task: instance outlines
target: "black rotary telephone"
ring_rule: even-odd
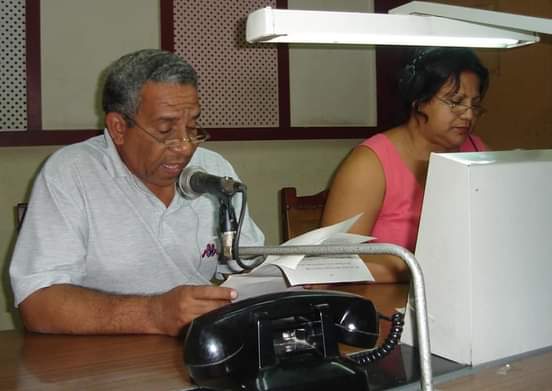
[[[383,346],[360,355],[345,357],[340,355],[338,343],[369,349],[375,347],[379,332],[379,315],[370,301],[360,296],[342,292],[308,290],[268,294],[240,301],[206,314],[194,320],[187,329],[184,346],[184,361],[191,378],[197,385],[215,390],[287,391],[330,390],[364,391],[369,388],[363,364],[382,357],[398,343],[402,326],[402,316],[398,314],[394,317],[392,331]]]

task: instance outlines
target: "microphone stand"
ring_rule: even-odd
[[[432,391],[432,375],[429,333],[425,288],[422,271],[417,261],[411,252],[397,245],[389,244],[373,244],[366,243],[354,245],[316,245],[294,246],[239,247],[240,254],[252,256],[267,255],[349,255],[353,254],[360,255],[376,254],[385,255],[393,255],[399,257],[409,268],[412,278],[413,296],[415,307],[416,333],[417,335],[421,377],[420,381],[422,390],[428,391]]]
[[[225,194],[220,196],[219,197],[220,204],[219,213],[219,222],[222,235],[222,243],[223,255],[226,260],[232,259],[234,238],[236,234],[238,225],[236,220],[235,213],[231,200],[232,194]]]

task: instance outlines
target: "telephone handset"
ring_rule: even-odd
[[[340,356],[338,343],[365,348],[375,347],[379,333],[379,316],[371,301],[357,295],[341,292],[308,290],[267,294],[234,303],[196,318],[187,329],[184,346],[184,361],[191,378],[196,384],[218,390],[277,390],[296,391],[345,389],[350,390],[367,390],[366,372],[361,364],[378,359],[392,349],[400,338],[400,331],[387,338],[385,346],[353,359]]]

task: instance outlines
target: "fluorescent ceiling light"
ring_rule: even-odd
[[[352,12],[313,11],[273,9],[269,7],[253,11],[247,18],[246,36],[247,42],[340,44],[385,45],[446,46],[507,48],[539,42],[539,36],[533,31],[521,31],[519,27],[512,29],[508,27],[477,23],[437,16],[429,16],[427,6],[434,3],[420,2],[411,2],[420,4],[427,8],[414,10],[399,7],[393,10],[394,14],[358,13]],[[517,15],[489,11],[485,11],[484,17],[489,17],[488,13],[508,16],[507,20],[517,20]],[[552,30],[552,21],[548,19],[532,18],[541,21]],[[425,15],[401,15],[403,13],[417,12]],[[443,13],[449,6],[439,4]],[[477,16],[478,9],[469,9]],[[453,7],[455,13],[457,8],[463,9],[467,7]],[[528,22],[525,17],[521,17],[524,23]]]
[[[389,14],[405,14],[428,15],[437,16],[471,22],[486,25],[498,27],[506,27],[510,29],[516,29],[520,31],[540,33],[548,34],[552,34],[552,20],[547,18],[533,17],[502,12],[483,10],[474,8],[448,5],[421,1],[412,1],[408,3],[390,10]]]

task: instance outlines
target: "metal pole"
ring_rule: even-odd
[[[432,380],[431,357],[425,290],[422,271],[417,261],[411,252],[399,246],[391,244],[375,244],[363,243],[365,244],[344,245],[271,246],[257,247],[240,247],[239,250],[240,255],[248,256],[259,255],[346,255],[354,254],[361,255],[375,254],[386,255],[393,255],[402,259],[407,265],[411,273],[416,317],[417,338],[418,342],[422,390],[428,391],[432,391]]]

